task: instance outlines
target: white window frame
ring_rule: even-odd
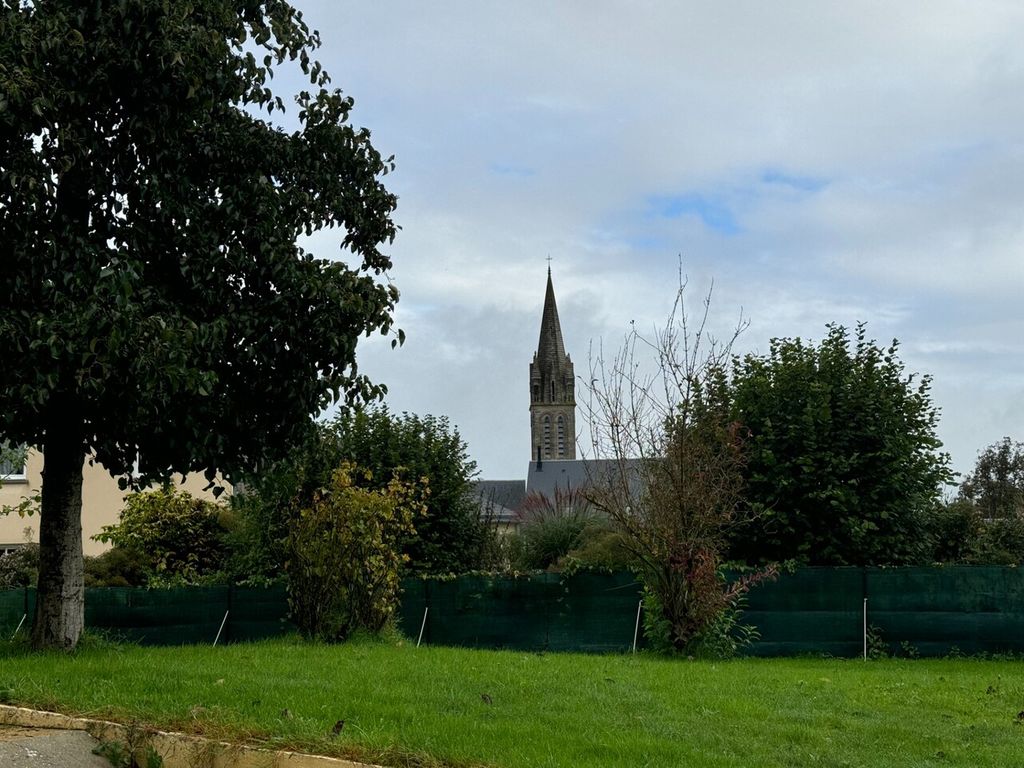
[[[27,481],[27,450],[23,448],[21,449],[25,451],[20,468],[21,472],[12,472],[8,474],[0,474],[0,483],[14,482],[15,483]]]

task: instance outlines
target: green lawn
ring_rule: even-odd
[[[0,692],[9,702],[70,713],[143,723],[268,746],[283,746],[404,766],[666,766],[964,766],[1024,766],[1024,663],[1013,661],[948,660],[872,661],[801,659],[700,662],[649,657],[493,652],[364,642],[338,646],[312,645],[290,639],[222,647],[147,648],[103,645],[83,649],[73,656],[30,654],[20,647],[0,644]],[[346,722],[338,739],[329,734],[340,719]]]

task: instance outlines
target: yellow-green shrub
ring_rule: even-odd
[[[352,478],[359,470],[347,462],[334,472],[328,486],[315,493],[311,504],[295,511],[289,532],[287,572],[289,583],[289,601],[292,617],[304,634],[326,640],[343,640],[358,628],[376,632],[384,628],[393,616],[398,602],[401,567],[408,558],[401,553],[400,540],[414,532],[413,519],[422,509],[423,490],[396,479],[379,491],[356,487]]]

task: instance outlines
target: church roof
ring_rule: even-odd
[[[472,492],[481,504],[482,514],[490,517],[492,522],[499,523],[519,522],[518,510],[526,494],[525,482],[521,480],[478,480],[473,483]]]
[[[546,460],[542,462],[531,462],[527,470],[526,490],[527,494],[539,494],[554,499],[557,491],[569,492],[574,489],[581,490],[589,485],[600,484],[607,478],[619,472],[626,472],[632,492],[638,492],[640,485],[642,462],[638,459],[625,459],[621,461],[610,459],[576,459],[572,460]]]
[[[548,272],[546,292],[537,354],[536,358],[538,362],[545,361],[562,361],[566,356],[565,349],[558,315],[550,268]]]

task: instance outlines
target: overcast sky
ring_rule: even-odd
[[[318,56],[338,86],[356,99],[353,122],[371,129],[375,146],[398,163],[387,184],[399,197],[392,277],[402,293],[396,321],[409,338],[399,351],[382,342],[362,346],[359,370],[388,385],[391,409],[447,416],[459,428],[486,479],[523,478],[529,458],[528,365],[536,348],[549,254],[566,346],[582,378],[591,342],[617,346],[631,321],[650,329],[669,312],[680,256],[697,300],[713,278],[715,321],[727,327],[741,311],[751,320],[739,350],[765,352],[772,337],[823,338],[826,323],[867,323],[868,335],[885,344],[897,337],[908,371],[931,374],[941,416],[939,434],[959,471],[971,469],[978,450],[1005,435],[1024,440],[1024,34],[1024,4],[1018,1],[857,2],[459,2],[295,0],[325,43]],[[330,255],[330,239],[316,238],[317,255]]]

